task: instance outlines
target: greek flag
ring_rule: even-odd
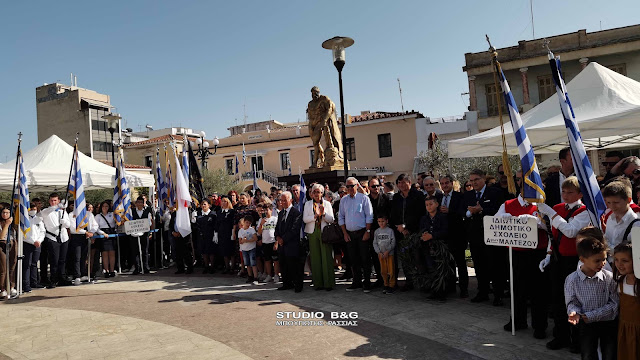
[[[81,170],[78,159],[79,155],[78,154],[77,143],[75,146],[72,163],[71,179],[68,190],[74,199],[74,207],[73,214],[76,220],[76,231],[86,228],[88,225],[88,216],[86,208],[86,203]]]
[[[166,146],[165,148],[166,173],[165,182],[166,197],[169,201],[169,209],[173,209],[175,205],[175,187],[173,186],[171,166],[169,158],[167,153]]]
[[[239,161],[236,153],[235,158],[235,174],[237,175],[239,172]]]
[[[182,170],[184,178],[188,180],[189,178],[189,169],[188,146],[188,140],[186,136],[187,135],[184,135],[184,139],[182,155]]]
[[[513,131],[515,136],[521,163],[523,174],[523,198],[530,202],[545,202],[545,197],[544,188],[536,162],[533,149],[524,127],[515,101],[507,81],[501,68],[500,64],[496,60],[496,69],[502,89],[506,105],[507,105]]]
[[[304,208],[306,201],[306,186],[301,172],[300,174],[300,193],[298,201],[298,209],[302,215],[303,213],[304,215]],[[301,229],[301,238],[305,237],[304,230],[304,226],[302,226]]]
[[[31,229],[28,213],[30,206],[30,201],[27,183],[27,179],[24,172],[23,159],[21,150],[18,151],[19,165],[19,179],[18,188],[13,200],[16,213],[14,216],[14,222],[17,226],[19,221],[20,230],[25,237]]]
[[[578,179],[583,196],[582,200],[585,204],[591,220],[592,225],[601,228],[600,216],[605,212],[606,206],[588,156],[584,147],[579,129],[561,72],[561,66],[559,58],[556,58],[550,50],[548,56],[552,74],[557,92],[561,110],[563,115],[568,137],[575,172]]]
[[[243,141],[242,148],[242,155],[243,165],[246,165],[247,155],[246,157],[245,145]]]
[[[159,204],[158,205],[160,215],[162,216],[166,210],[164,201],[167,197],[167,191],[166,186],[160,164],[159,152],[159,148],[157,148],[156,159],[156,183],[158,195]]]
[[[120,150],[118,156],[118,160],[116,164],[116,184],[114,188],[113,211],[114,215],[114,219],[117,225],[121,225],[125,222],[132,219],[130,191],[126,178],[122,150]]]

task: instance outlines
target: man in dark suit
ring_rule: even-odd
[[[425,176],[427,177],[424,177],[422,185],[423,185],[423,192],[426,198],[427,197],[435,197],[441,205],[442,201],[443,191],[437,188],[436,185],[436,181],[434,177],[430,176]]]
[[[460,292],[460,298],[468,298],[468,275],[465,252],[468,246],[468,240],[464,232],[463,219],[459,212],[461,206],[463,201],[463,196],[460,192],[453,191],[453,182],[455,179],[450,175],[445,175],[439,178],[443,193],[440,208],[440,212],[446,214],[448,218],[448,225],[449,233],[447,246],[454,258],[458,273]],[[455,279],[451,287],[455,290]]]
[[[470,172],[469,180],[474,190],[464,193],[462,205],[458,210],[464,221],[478,283],[478,294],[470,301],[480,302],[489,300],[489,284],[493,279],[494,307],[503,305],[502,297],[504,293],[506,277],[499,273],[506,258],[506,253],[496,246],[487,246],[484,242],[484,236],[483,217],[487,215],[493,216],[504,202],[502,191],[493,187],[487,186],[485,182],[485,172],[476,168]]]
[[[560,172],[552,174],[544,181],[546,198],[545,203],[552,207],[562,202],[561,195],[561,186],[565,179],[573,175],[574,175],[574,168],[570,150],[570,148],[566,147],[559,151],[559,158],[561,165]]]
[[[296,293],[301,292],[303,288],[304,267],[304,263],[306,256],[303,257],[302,250],[300,243],[302,220],[302,216],[299,210],[292,205],[292,193],[287,191],[282,193],[280,200],[282,208],[278,215],[278,220],[275,231],[276,240],[278,244],[278,248],[283,285],[277,290],[283,290],[294,289]]]

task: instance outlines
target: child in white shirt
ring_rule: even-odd
[[[253,283],[257,276],[256,248],[257,236],[256,230],[251,225],[253,222],[253,217],[250,215],[246,215],[242,220],[242,227],[238,232],[239,246],[243,256],[244,264],[247,268],[248,278],[246,283]]]

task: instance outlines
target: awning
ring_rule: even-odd
[[[91,99],[81,98],[81,100],[93,106],[105,108],[112,108],[115,106],[113,106],[108,103]]]

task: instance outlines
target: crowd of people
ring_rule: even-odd
[[[336,290],[336,279],[352,280],[346,291],[394,293],[398,291],[422,291],[431,301],[446,301],[448,297],[470,298],[468,264],[471,260],[478,284],[471,303],[491,302],[495,306],[504,306],[504,299],[513,296],[515,317],[503,326],[506,331],[527,329],[529,307],[534,338],[546,339],[549,316],[555,324],[547,348],[557,350],[565,347],[587,359],[597,358],[599,351],[603,359],[637,359],[640,355],[640,300],[637,280],[634,274],[630,236],[632,227],[640,226],[637,203],[640,183],[640,159],[615,152],[607,153],[603,163],[608,173],[601,179],[602,193],[608,208],[600,224],[592,224],[582,200],[582,192],[574,173],[569,148],[559,151],[560,166],[545,173],[546,203],[533,203],[508,191],[508,178],[500,166],[493,177],[476,168],[462,182],[449,175],[435,177],[421,174],[414,182],[406,173],[397,177],[394,184],[379,176],[360,181],[352,176],[332,191],[327,184],[312,183],[304,194],[299,184],[283,190],[273,187],[269,191],[215,193],[202,200],[191,216],[192,233],[185,237],[175,230],[175,211],[161,212],[143,197],[136,198],[133,219],[146,219],[160,231],[118,238],[106,237],[117,232],[109,200],[88,209],[88,227],[76,231],[72,209],[60,203],[60,195],[51,193],[46,209],[40,199],[32,199],[31,220],[32,228],[25,239],[22,266],[23,291],[61,285],[78,285],[94,276],[106,278],[116,276],[116,265],[136,276],[170,263],[176,265],[176,274],[189,274],[199,267],[206,274],[246,276],[246,284],[277,283],[279,291],[303,292],[305,275],[310,277],[313,290]],[[509,291],[508,248],[484,244],[483,218],[487,216],[534,218],[539,227],[537,249],[513,248],[513,295]],[[2,205],[0,275],[1,295],[15,295],[16,269],[15,245],[6,255],[6,236],[11,230],[16,238],[8,203]],[[518,194],[523,182],[521,170],[514,177]],[[398,281],[401,268],[405,281]],[[10,287],[6,288],[6,276],[10,277]],[[6,274],[6,261],[11,264]]]

